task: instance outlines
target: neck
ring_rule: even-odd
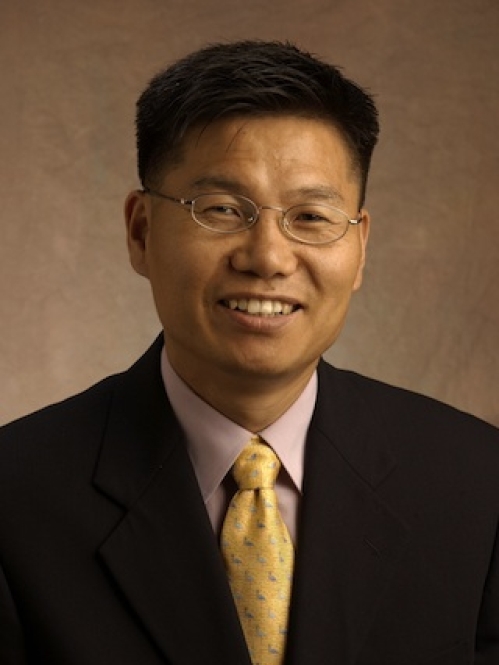
[[[309,367],[295,376],[270,377],[266,376],[243,376],[210,371],[208,376],[203,373],[185,371],[185,368],[178,368],[170,358],[173,369],[192,390],[207,403],[232,421],[251,432],[257,433],[277,420],[299,397],[307,385],[316,367],[317,363]]]

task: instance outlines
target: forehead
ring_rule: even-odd
[[[258,153],[270,157],[273,152],[276,156],[291,153],[295,146],[306,144],[310,150],[324,152],[319,148],[331,149],[335,152],[339,149],[350,155],[350,149],[340,130],[335,125],[322,120],[289,115],[282,116],[232,117],[218,120],[190,130],[183,141],[183,153],[185,157],[207,148],[216,153],[225,153],[229,158],[247,153]]]
[[[334,124],[323,120],[293,116],[274,116],[252,117],[237,116],[218,120],[205,125],[192,128],[186,135],[180,147],[179,159],[168,169],[168,173],[177,172],[199,177],[206,173],[213,173],[227,169],[255,172],[264,168],[268,173],[293,174],[298,177],[321,173],[324,178],[341,176],[357,180],[358,176],[353,153],[342,133]]]

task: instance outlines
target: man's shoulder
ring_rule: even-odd
[[[21,417],[0,427],[0,451],[4,444],[12,440],[19,442],[51,436],[69,435],[72,430],[77,431],[90,427],[92,422],[102,421],[103,415],[106,411],[119,375],[114,375],[105,378],[94,385],[79,393],[63,400],[46,406],[34,412]]]
[[[1,520],[5,519],[5,511],[13,509],[21,496],[31,496],[30,502],[42,505],[51,496],[58,496],[62,488],[85,487],[92,476],[106,430],[114,389],[115,377],[109,377],[81,393],[22,417],[0,428],[0,472]]]
[[[391,429],[395,427],[412,428],[414,432],[422,432],[430,430],[439,431],[446,430],[467,433],[479,433],[499,440],[499,428],[473,415],[437,399],[402,387],[397,386],[345,369],[334,368],[326,362],[321,362],[319,370],[319,386],[323,387],[328,399],[334,399],[334,394],[341,395],[342,400],[354,400],[358,409],[373,413]]]
[[[141,445],[156,422],[170,424],[159,368],[159,352],[156,344],[134,364],[122,373],[110,375],[82,392],[18,419],[0,428],[0,495],[4,506],[15,500],[28,486],[32,496],[41,497],[77,487],[88,487],[102,453],[106,450],[133,468],[132,459],[139,459],[143,451],[147,459],[146,445]],[[152,440],[151,450],[156,450],[156,440]]]
[[[162,338],[158,337],[149,349],[130,367],[121,372],[113,374],[104,378],[80,393],[72,396],[17,419],[0,427],[0,445],[4,439],[24,437],[32,433],[34,437],[48,430],[54,433],[66,431],[71,428],[79,429],[102,419],[107,411],[113,395],[118,388],[130,384],[130,388],[140,393],[140,386],[150,383],[151,376],[159,375],[159,356],[162,345]]]

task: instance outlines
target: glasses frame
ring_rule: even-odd
[[[321,204],[344,215],[348,223],[343,233],[335,239],[319,242],[304,240],[294,235],[289,227],[289,223],[286,216],[293,208],[299,207],[303,204],[294,205],[285,210],[279,207],[265,205],[260,207],[253,201],[247,197],[238,194],[237,197],[247,202],[254,208],[256,213],[246,226],[236,229],[228,231],[215,229],[205,224],[197,218],[194,213],[194,208],[196,200],[201,196],[206,196],[206,193],[192,199],[180,198],[176,198],[145,186],[141,191],[146,194],[170,201],[180,205],[190,207],[190,213],[193,221],[202,227],[214,233],[225,235],[235,234],[252,228],[257,222],[260,216],[260,212],[266,209],[280,212],[279,226],[285,235],[295,241],[303,244],[321,246],[331,244],[338,241],[345,236],[350,225],[359,225],[362,221],[362,215],[360,210],[356,218],[350,219],[347,214],[343,210],[327,204]],[[227,194],[227,192],[214,192],[210,194]]]

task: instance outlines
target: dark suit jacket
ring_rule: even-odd
[[[109,378],[84,393],[3,428],[0,437],[0,664],[43,663],[54,665],[250,665],[219,552],[177,422],[166,397],[159,370],[160,340],[126,373]],[[497,665],[499,661],[499,559],[495,543],[499,510],[499,439],[497,429],[431,400],[320,363],[318,401],[308,435],[303,494],[286,665]]]

